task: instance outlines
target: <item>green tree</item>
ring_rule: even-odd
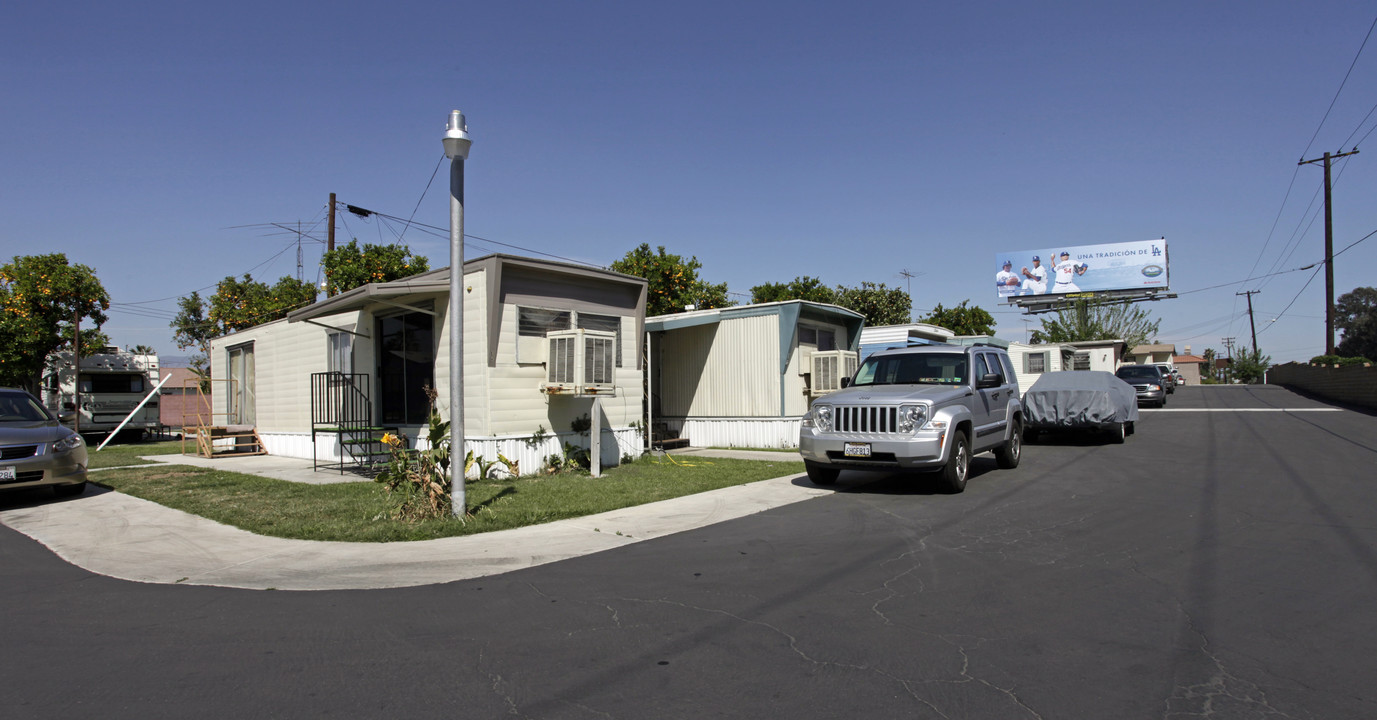
[[[995,322],[991,314],[978,306],[967,306],[968,300],[964,300],[960,305],[949,309],[937,304],[929,315],[919,319],[919,321],[952,330],[956,335],[993,335]]]
[[[698,309],[705,309],[729,307],[735,304],[727,298],[727,283],[712,284],[700,279],[697,274],[702,265],[694,256],[686,261],[679,255],[667,253],[663,245],[654,250],[644,243],[612,264],[611,269],[624,274],[645,278],[648,282],[646,315],[651,316],[684,312],[689,304]]]
[[[285,317],[288,312],[314,302],[317,291],[312,283],[285,276],[272,286],[252,279],[251,275],[245,274],[242,279],[227,277],[219,283],[215,294],[204,300],[197,291],[179,299],[179,312],[170,325],[179,348],[195,347],[202,355],[192,358],[192,369],[203,374],[211,339]]]
[[[850,309],[864,316],[866,325],[871,326],[880,326],[904,324],[908,323],[912,306],[909,294],[900,288],[888,288],[885,284],[863,281],[859,287],[837,286],[833,304]]]
[[[1203,353],[1201,357],[1205,360],[1204,366],[1202,367],[1201,376],[1202,382],[1213,382],[1217,381],[1216,373],[1215,369],[1216,365],[1217,352],[1212,348],[1207,348]]]
[[[406,245],[384,245],[364,244],[361,249],[356,239],[323,254],[322,261],[326,282],[326,295],[331,296],[370,283],[388,282],[428,271],[429,265],[427,257],[414,255]]]
[[[817,278],[803,276],[786,283],[765,283],[751,288],[753,304],[794,300],[801,300],[824,303],[835,303],[837,292],[826,286]]]
[[[129,351],[134,354],[156,355],[157,351],[150,346],[140,344],[135,346]]]
[[[1335,326],[1342,331],[1341,341],[1336,348],[1336,353],[1342,356],[1355,357],[1377,358],[1377,288],[1369,287],[1361,287],[1338,297],[1335,307]]]
[[[1232,365],[1232,372],[1235,379],[1245,383],[1252,384],[1261,382],[1271,362],[1271,357],[1262,355],[1259,349],[1243,346],[1233,360]]]
[[[46,358],[51,352],[72,344],[74,325],[78,318],[91,321],[94,327],[81,332],[83,354],[88,354],[109,341],[98,329],[108,319],[104,312],[110,308],[109,296],[90,267],[81,264],[71,265],[64,253],[15,257],[10,263],[0,266],[0,385],[18,386],[36,392]]]
[[[1156,335],[1160,321],[1150,319],[1146,311],[1127,302],[1095,302],[1079,298],[1072,306],[1058,311],[1054,317],[1042,320],[1042,329],[1033,332],[1031,340],[1034,344],[1120,339],[1125,341],[1130,349],[1143,344]]]

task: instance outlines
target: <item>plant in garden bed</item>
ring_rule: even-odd
[[[391,456],[388,463],[376,478],[376,482],[383,484],[393,503],[393,514],[396,519],[419,521],[448,516],[451,512],[450,441],[449,436],[450,422],[443,420],[432,410],[428,425],[429,448],[422,450],[405,449],[403,439],[390,433],[383,435],[383,442],[390,446]]]

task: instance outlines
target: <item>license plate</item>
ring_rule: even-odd
[[[0,480],[13,480],[17,479],[17,471],[15,467],[11,466],[7,466],[3,467],[0,467]]]
[[[870,443],[853,443],[847,442],[844,447],[844,456],[849,457],[871,457],[871,447]]]

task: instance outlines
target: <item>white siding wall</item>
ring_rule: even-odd
[[[662,370],[659,384],[665,414],[672,416],[778,417],[780,410],[778,316],[771,315],[730,319],[716,324],[682,329],[664,333],[659,358]]]
[[[1008,351],[1021,392],[1026,392],[1042,375],[1038,373],[1030,373],[1026,371],[1028,355],[1044,354],[1046,358],[1045,372],[1058,372],[1072,369],[1068,364],[1064,366],[1062,356],[1062,347],[1058,345],[1030,345],[1022,343],[1010,343]]]
[[[226,395],[230,386],[227,381],[228,349],[252,342],[255,368],[253,378],[255,397],[256,424],[260,432],[297,432],[310,430],[310,373],[327,371],[327,351],[326,330],[317,326],[279,320],[216,339],[212,344],[212,374],[215,379],[212,388],[216,416],[215,424],[226,424]]]
[[[466,437],[490,434],[489,398],[490,380],[487,364],[487,277],[485,271],[465,272],[464,279],[463,318],[464,330],[463,355],[464,420]],[[450,384],[448,295],[440,295],[435,301],[437,340],[434,370],[435,387],[438,395],[436,405],[442,417],[452,417],[449,402]]]
[[[529,435],[489,437],[467,436],[466,447],[478,457],[496,462],[499,453],[509,459],[517,462],[521,474],[532,474],[542,468],[548,455],[562,455],[564,442],[584,448],[590,447],[588,436],[571,433],[553,434],[538,443],[531,443]],[[259,432],[269,455],[307,459],[315,458],[322,463],[338,461],[337,448],[333,437],[326,435],[317,436],[314,449],[310,433],[274,432]],[[618,465],[623,455],[639,456],[644,446],[644,439],[638,430],[630,428],[611,430],[604,428],[600,458],[602,467],[606,468]],[[411,446],[424,448],[427,444],[412,437]],[[499,462],[496,476],[506,476]],[[471,477],[476,475],[476,466],[470,473]]]
[[[789,448],[797,448],[800,429],[801,417],[777,418],[691,418],[683,420],[679,428],[680,435],[689,439],[692,446],[699,447]]]

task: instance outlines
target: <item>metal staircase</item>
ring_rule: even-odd
[[[390,455],[390,447],[381,440],[385,433],[396,432],[396,428],[379,426],[373,423],[373,411],[369,391],[369,377],[365,374],[351,374],[336,372],[324,372],[311,374],[311,420],[314,470],[337,470],[342,474],[346,471],[368,471],[386,463]],[[321,458],[318,450],[319,436],[334,437],[337,458]]]

